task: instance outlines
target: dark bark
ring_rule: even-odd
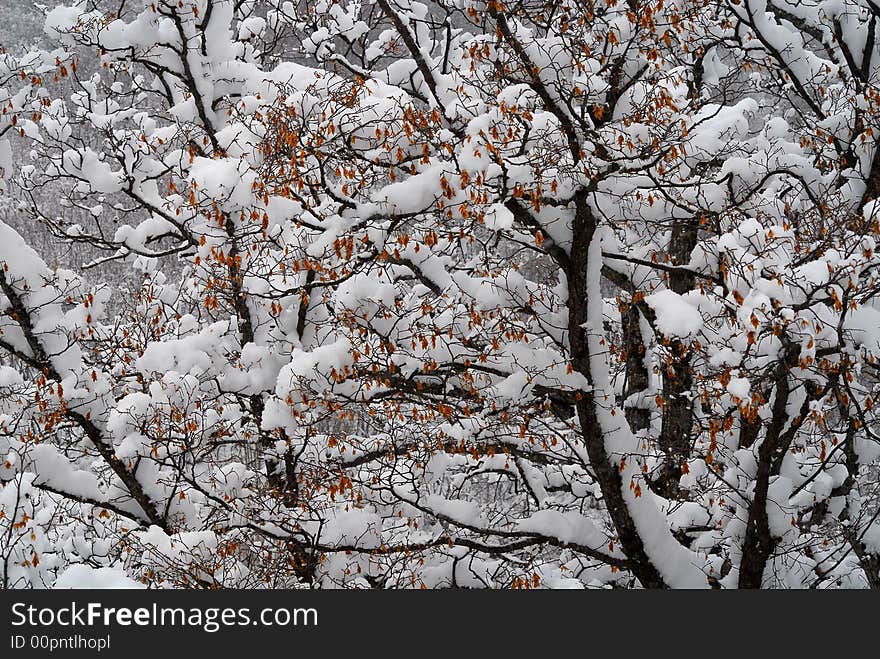
[[[248,396],[248,404],[260,446],[265,453],[264,462],[267,480],[274,495],[279,496],[282,504],[289,509],[296,506],[299,500],[299,486],[296,468],[296,458],[287,436],[278,437],[262,429],[262,421],[265,405],[262,392]],[[225,220],[225,229],[229,239],[230,251],[227,261],[233,307],[239,323],[242,347],[255,340],[255,330],[243,287],[243,275],[239,261],[240,254],[236,238],[236,228],[231,217],[227,214]],[[305,582],[311,582],[314,577],[318,558],[305,541],[290,537],[286,543],[290,564],[298,578]],[[289,446],[280,460],[269,456],[275,452],[276,439],[287,440]],[[306,311],[301,308],[297,328],[301,336],[305,323]]]
[[[778,365],[775,380],[775,397],[772,407],[772,412],[765,436],[758,448],[757,470],[754,492],[748,511],[746,534],[743,542],[739,579],[739,588],[761,588],[767,563],[779,540],[771,535],[767,510],[769,486],[773,477],[778,476],[785,456],[797,432],[807,417],[810,403],[818,397],[817,393],[808,389],[798,415],[789,421],[787,409],[791,393],[790,370],[792,362],[796,364],[800,346],[788,344],[785,357]]]
[[[681,495],[679,484],[682,466],[688,459],[690,452],[693,410],[693,402],[690,395],[693,382],[689,346],[678,339],[669,343],[669,361],[665,366],[662,389],[665,405],[658,445],[664,456],[663,464],[653,486],[658,493],[667,498],[677,498]],[[698,225],[696,219],[676,221],[673,225],[668,252],[674,266],[686,266],[697,241]],[[681,296],[691,290],[695,283],[695,275],[684,269],[676,269],[669,273],[668,288]]]
[[[624,400],[648,389],[649,381],[649,376],[645,361],[645,347],[640,326],[640,314],[637,306],[629,303],[622,313],[622,326],[626,356],[625,362],[626,374],[626,385],[624,393]],[[625,408],[625,412],[628,423],[634,432],[648,428],[650,419],[650,411],[642,405]]]
[[[623,483],[619,472],[605,449],[605,440],[595,409],[597,403],[592,392],[585,392],[575,406],[592,469],[600,486],[607,509],[617,532],[621,547],[629,560],[631,571],[645,588],[666,588],[665,582],[647,554],[645,548],[623,496]],[[588,319],[588,280],[589,250],[596,228],[596,223],[588,204],[588,191],[582,190],[577,193],[571,252],[571,265],[566,273],[568,281],[569,339],[573,369],[583,374],[592,383],[588,337],[584,326]]]
[[[765,568],[776,542],[771,536],[767,511],[767,502],[774,455],[780,450],[780,437],[786,418],[786,408],[790,394],[787,368],[782,367],[781,372],[777,378],[775,398],[772,410],[772,418],[765,437],[758,450],[758,462],[753,497],[748,510],[748,519],[745,538],[743,542],[739,578],[739,588],[761,588]]]

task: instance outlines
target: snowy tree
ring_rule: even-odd
[[[880,587],[877,418],[880,309],[875,302],[880,178],[877,7],[870,1],[788,3],[781,0],[640,0],[287,2],[163,0],[111,4],[89,0],[47,11],[45,31],[52,48],[3,54],[0,131],[29,157],[14,163],[8,141],[0,145],[3,190],[14,202],[19,226],[33,225],[57,244],[81,246],[91,259],[51,264],[7,224],[0,224],[0,389],[0,557],[4,587],[52,586],[105,570],[156,587],[688,587]]]

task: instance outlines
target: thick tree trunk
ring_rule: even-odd
[[[611,462],[605,446],[605,440],[595,407],[599,403],[592,392],[585,392],[576,403],[576,409],[591,466],[601,489],[609,515],[615,527],[622,549],[631,563],[631,571],[645,588],[665,588],[666,584],[659,572],[646,553],[644,545],[623,496],[623,485],[618,469]],[[592,383],[589,346],[585,325],[588,320],[588,275],[589,251],[596,229],[596,222],[589,208],[586,191],[582,190],[577,194],[570,263],[567,274],[568,285],[569,336],[572,366]]]
[[[679,482],[682,473],[681,468],[690,455],[693,409],[690,391],[693,383],[690,350],[682,341],[674,340],[669,344],[670,361],[664,366],[662,391],[665,404],[661,430],[658,440],[659,447],[664,455],[664,461],[659,475],[653,484],[655,491],[667,498],[680,498]],[[668,252],[674,266],[686,266],[697,241],[698,222],[694,219],[676,221],[673,225]],[[680,296],[693,289],[695,276],[681,270],[670,273],[668,287]]]
[[[645,363],[645,347],[640,325],[640,312],[635,304],[628,304],[622,315],[622,328],[626,353],[625,365],[626,373],[626,386],[624,392],[624,400],[647,390],[649,385],[649,376],[648,369]],[[628,423],[634,432],[647,429],[650,422],[650,410],[642,404],[636,406],[626,407],[625,412]]]
[[[758,588],[762,586],[766,566],[779,539],[772,537],[767,510],[769,487],[772,477],[779,475],[783,460],[797,431],[807,415],[812,396],[806,395],[797,417],[790,419],[787,410],[791,393],[790,373],[790,361],[796,362],[799,351],[799,345],[788,345],[784,359],[780,362],[775,378],[775,399],[772,406],[772,415],[764,438],[758,448],[758,460],[753,497],[749,507],[746,533],[742,546],[742,556],[740,564],[739,588]]]

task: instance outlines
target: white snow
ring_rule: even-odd
[[[685,338],[692,337],[699,333],[703,326],[703,319],[698,309],[693,306],[682,296],[668,289],[659,291],[645,297],[645,302],[655,311],[657,327],[665,336]]]

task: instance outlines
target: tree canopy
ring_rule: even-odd
[[[880,183],[880,7],[871,0],[315,0],[83,0],[46,11],[47,48],[8,48],[0,57],[0,185],[18,221],[0,225],[0,577],[5,588],[44,587],[85,566],[154,587],[495,588],[791,588],[880,587],[878,387]],[[61,256],[37,248],[34,236],[51,237]]]

